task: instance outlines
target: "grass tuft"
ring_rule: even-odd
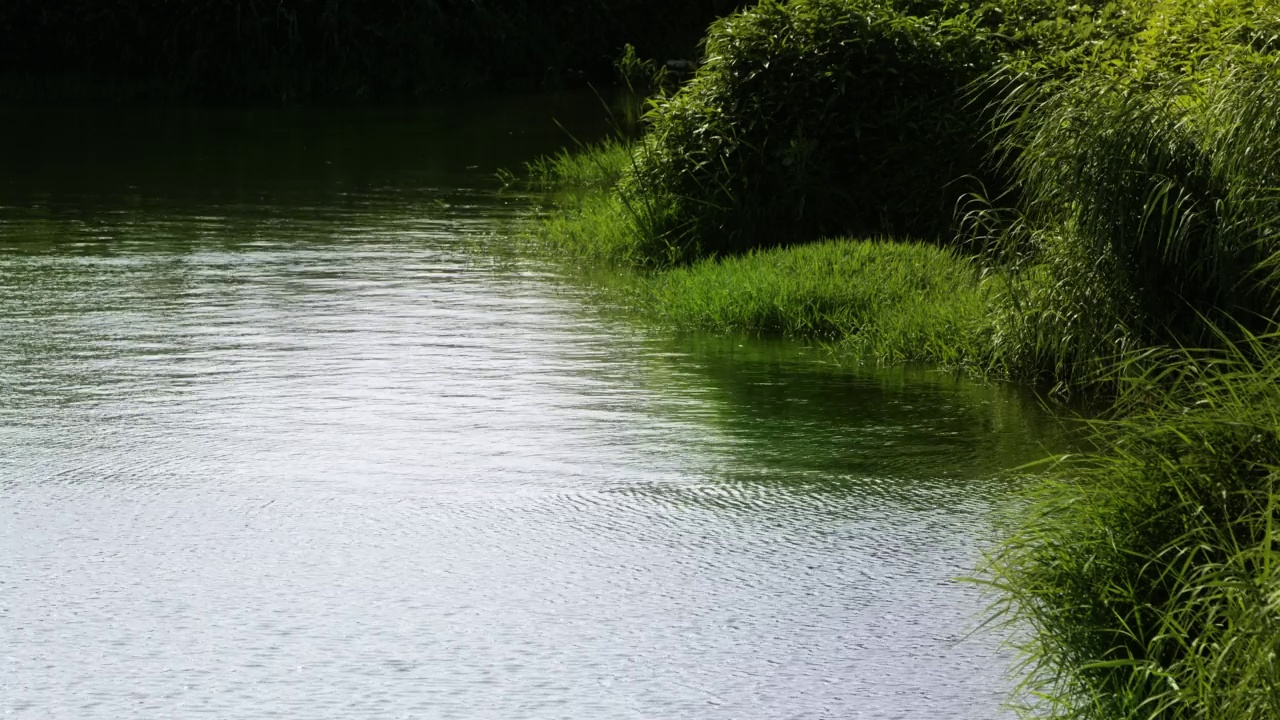
[[[880,365],[921,362],[957,367],[984,362],[985,296],[972,263],[950,251],[926,243],[839,239],[791,247],[752,251],[744,255],[704,261],[656,275],[651,282],[652,305],[660,318],[676,327],[817,337],[835,342],[843,354]]]

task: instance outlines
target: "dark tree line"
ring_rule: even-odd
[[[739,0],[207,0],[7,0],[0,4],[0,75],[32,81],[67,77],[134,88],[139,93],[204,98],[346,98],[423,97],[451,91],[487,88],[532,88],[608,79],[621,48],[629,42],[651,57],[691,52],[709,22],[743,3]]]

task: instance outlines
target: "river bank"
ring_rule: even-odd
[[[1035,629],[1026,652],[1028,713],[1103,720],[1132,717],[1271,718],[1280,712],[1280,557],[1273,539],[1280,476],[1275,279],[1280,161],[1275,8],[1264,2],[1221,2],[1195,6],[1157,1],[1066,8],[1050,2],[988,3],[971,9],[929,4],[814,0],[752,7],[713,26],[699,72],[677,92],[656,98],[639,141],[593,147],[534,166],[534,181],[550,188],[550,214],[531,234],[544,253],[623,268],[627,302],[663,323],[686,329],[742,330],[819,338],[851,361],[887,364],[922,361],[977,376],[1010,379],[1104,407],[1091,427],[1099,453],[1054,461],[1043,484],[1017,510],[982,576],[1000,593],[996,617]],[[943,146],[980,150],[975,157],[935,150]]]

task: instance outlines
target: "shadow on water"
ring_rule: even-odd
[[[5,149],[5,171],[0,174],[0,211],[38,216],[90,218],[99,213],[234,206],[257,208],[265,213],[278,206],[323,207],[359,204],[371,196],[419,200],[430,190],[437,196],[454,191],[497,187],[496,173],[568,145],[572,136],[590,140],[606,132],[599,100],[589,92],[466,100],[423,107],[333,108],[95,108],[83,110],[5,108],[0,114],[0,133],[12,140]]]
[[[689,334],[649,337],[639,368],[640,384],[667,400],[662,413],[683,424],[680,433],[688,438],[684,453],[711,459],[684,481],[630,484],[617,490],[680,505],[739,510],[775,508],[779,498],[826,498],[814,513],[859,516],[875,505],[892,506],[898,514],[924,513],[958,518],[965,527],[945,532],[986,538],[992,511],[1006,503],[1025,479],[1014,469],[1070,447],[1070,430],[1024,391],[1006,385],[978,383],[925,368],[881,369],[838,365],[826,349],[784,339]]]

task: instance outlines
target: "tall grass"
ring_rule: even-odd
[[[538,158],[526,164],[526,181],[533,189],[575,194],[599,190],[610,190],[616,186],[623,175],[631,166],[632,144],[624,140],[609,139],[598,143],[583,146],[573,150],[562,150],[552,155]]]
[[[624,179],[635,170],[637,145],[627,140],[611,140],[537,160],[527,165],[528,180],[532,188],[543,191],[552,210],[540,218],[531,235],[537,242],[559,254],[583,260],[636,268],[668,267],[675,261],[662,239],[650,230],[660,222],[661,207],[650,198],[623,190]]]
[[[1172,353],[1157,364],[1132,362],[1118,366],[1122,391],[1116,419],[1092,423],[1098,454],[1061,458],[1015,516],[1011,531],[984,567],[985,578],[999,593],[994,619],[1016,626],[1025,665],[1024,710],[1031,717],[1113,720],[1117,718],[1259,720],[1280,717],[1280,355],[1277,336],[1246,336],[1222,350]]]

